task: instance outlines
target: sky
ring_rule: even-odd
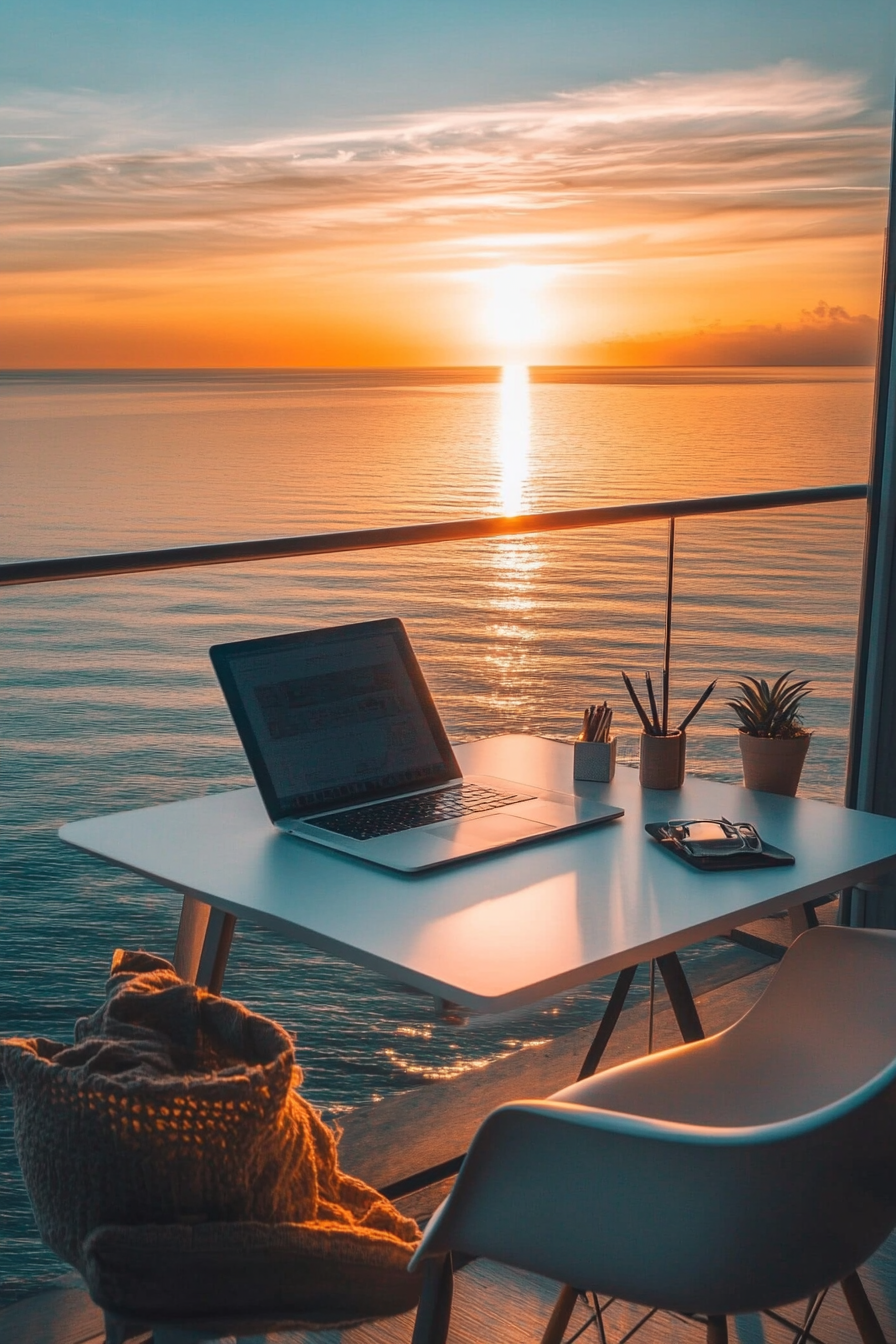
[[[885,221],[896,48],[896,20],[890,0],[713,0],[551,0],[267,2],[184,0],[0,0],[0,366],[9,368],[559,364],[852,364],[873,362]]]

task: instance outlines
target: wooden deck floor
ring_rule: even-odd
[[[559,1287],[556,1283],[479,1260],[457,1275],[449,1344],[538,1344]],[[103,1344],[102,1316],[74,1275],[69,1275],[53,1289],[19,1303],[0,1313],[0,1344]],[[414,1314],[343,1331],[287,1332],[266,1338],[279,1344],[410,1344]],[[895,1234],[862,1270],[862,1278],[888,1340],[896,1340],[896,1238]],[[787,1318],[796,1326],[802,1317],[802,1303],[778,1312],[780,1320],[765,1315],[737,1317],[729,1323],[731,1344],[791,1344],[795,1330],[782,1323]],[[812,1344],[861,1344],[839,1288],[829,1292],[812,1331]],[[659,1312],[642,1325],[631,1344],[703,1344],[704,1330],[699,1324]],[[616,1302],[604,1310],[608,1344],[619,1344],[646,1314],[631,1304]],[[582,1326],[581,1344],[601,1344],[596,1325],[587,1325],[590,1313],[580,1302],[565,1337],[570,1340]],[[262,1338],[255,1336],[251,1344],[261,1344]]]
[[[575,1032],[538,1050],[528,1051],[522,1072],[518,1055],[459,1083],[439,1083],[349,1115],[341,1148],[344,1166],[378,1185],[395,1178],[387,1155],[400,1147],[407,1159],[404,1130],[420,1170],[443,1159],[466,1141],[478,1121],[494,1105],[513,1096],[545,1096],[571,1080],[587,1046],[590,1030]],[[559,1285],[480,1260],[457,1275],[450,1344],[538,1344]],[[77,1275],[69,1273],[45,1291],[0,1311],[0,1344],[103,1344],[102,1315],[90,1300]],[[775,968],[760,961],[738,979],[697,997],[698,1007],[707,1033],[718,1031],[740,1017],[761,994]],[[284,1332],[272,1338],[283,1344],[410,1344],[413,1315],[342,1331]],[[896,1232],[861,1272],[887,1338],[896,1342]],[[827,1296],[812,1332],[813,1344],[858,1344],[858,1335],[838,1287]],[[632,1344],[702,1344],[705,1332],[697,1323],[658,1313],[641,1324]],[[790,1344],[795,1330],[769,1316],[747,1316],[732,1321],[731,1344]],[[605,1063],[611,1065],[643,1053],[647,1011],[640,1005],[624,1012]],[[631,1304],[612,1303],[604,1313],[608,1344],[621,1344],[646,1314]],[[450,1182],[398,1201],[405,1212],[424,1218],[447,1191]],[[599,1344],[600,1335],[581,1302],[566,1334],[570,1341],[580,1329],[582,1344]],[[678,1042],[671,1008],[659,1006],[655,1031],[656,1049]],[[763,921],[750,932],[786,942],[786,930],[781,921]],[[427,1134],[450,1134],[446,1151],[427,1148]],[[802,1304],[781,1313],[796,1325],[802,1316]],[[832,907],[820,913],[825,922],[833,918]]]
[[[472,1264],[457,1276],[449,1344],[537,1344],[545,1327],[559,1287],[555,1283],[482,1261]],[[895,1235],[864,1269],[862,1277],[888,1340],[896,1340],[896,1239]],[[413,1315],[341,1332],[285,1333],[277,1338],[285,1344],[410,1344]],[[839,1287],[827,1295],[811,1335],[819,1344],[861,1344]],[[706,1329],[701,1324],[657,1312],[638,1331],[632,1344],[703,1344]],[[791,1344],[795,1330],[765,1315],[740,1317],[729,1323],[731,1344]],[[645,1309],[617,1301],[603,1313],[608,1344],[618,1344],[645,1317]],[[601,1344],[596,1324],[587,1325],[591,1313],[580,1303],[565,1337],[569,1341],[583,1325],[582,1344]],[[804,1303],[779,1313],[797,1325],[801,1322]]]

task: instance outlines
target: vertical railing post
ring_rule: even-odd
[[[662,683],[663,693],[662,730],[664,736],[668,731],[669,685],[670,675],[673,598],[674,557],[675,545],[675,516],[669,518],[667,562],[666,600],[665,613],[664,648]]]
[[[896,155],[892,138],[888,224],[885,238],[874,406],[873,439],[869,478],[865,548],[847,772],[846,805],[896,818],[896,401],[896,375],[894,333],[896,318]],[[864,885],[844,895],[840,919],[852,924],[896,927],[896,877],[890,875],[875,886]]]

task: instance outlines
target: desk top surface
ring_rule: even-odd
[[[456,751],[463,770],[597,797],[625,808],[624,818],[583,831],[411,877],[401,876],[286,835],[272,827],[254,787],[68,824],[59,831],[63,841],[263,926],[479,1012],[518,1007],[829,892],[896,867],[896,820],[813,801],[778,797],[691,776],[678,791],[641,790],[636,770],[620,766],[609,786],[572,781],[572,746],[540,738],[510,735],[462,745]],[[764,839],[796,855],[794,867],[724,874],[699,873],[665,854],[644,832],[645,822],[720,815],[755,822]]]

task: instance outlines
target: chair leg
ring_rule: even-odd
[[[154,1329],[150,1344],[220,1344],[221,1334],[212,1335],[205,1331],[184,1330],[167,1326],[158,1326]],[[271,1337],[267,1335],[249,1337],[243,1336],[237,1337],[230,1334],[223,1337],[231,1344],[265,1344]]]
[[[841,1285],[846,1301],[854,1320],[863,1344],[886,1344],[885,1336],[857,1273],[853,1273],[842,1281]]]
[[[453,1291],[453,1268],[451,1254],[441,1257],[433,1257],[424,1263],[422,1292],[417,1311],[411,1344],[446,1344],[450,1321]]]
[[[707,1331],[706,1336],[707,1344],[728,1344],[728,1328],[726,1316],[707,1316]]]
[[[542,1339],[541,1344],[560,1344],[577,1301],[579,1294],[577,1290],[568,1286],[564,1286],[557,1298]]]
[[[151,1327],[147,1324],[125,1319],[104,1311],[104,1324],[105,1344],[128,1344],[128,1341],[151,1341]]]

